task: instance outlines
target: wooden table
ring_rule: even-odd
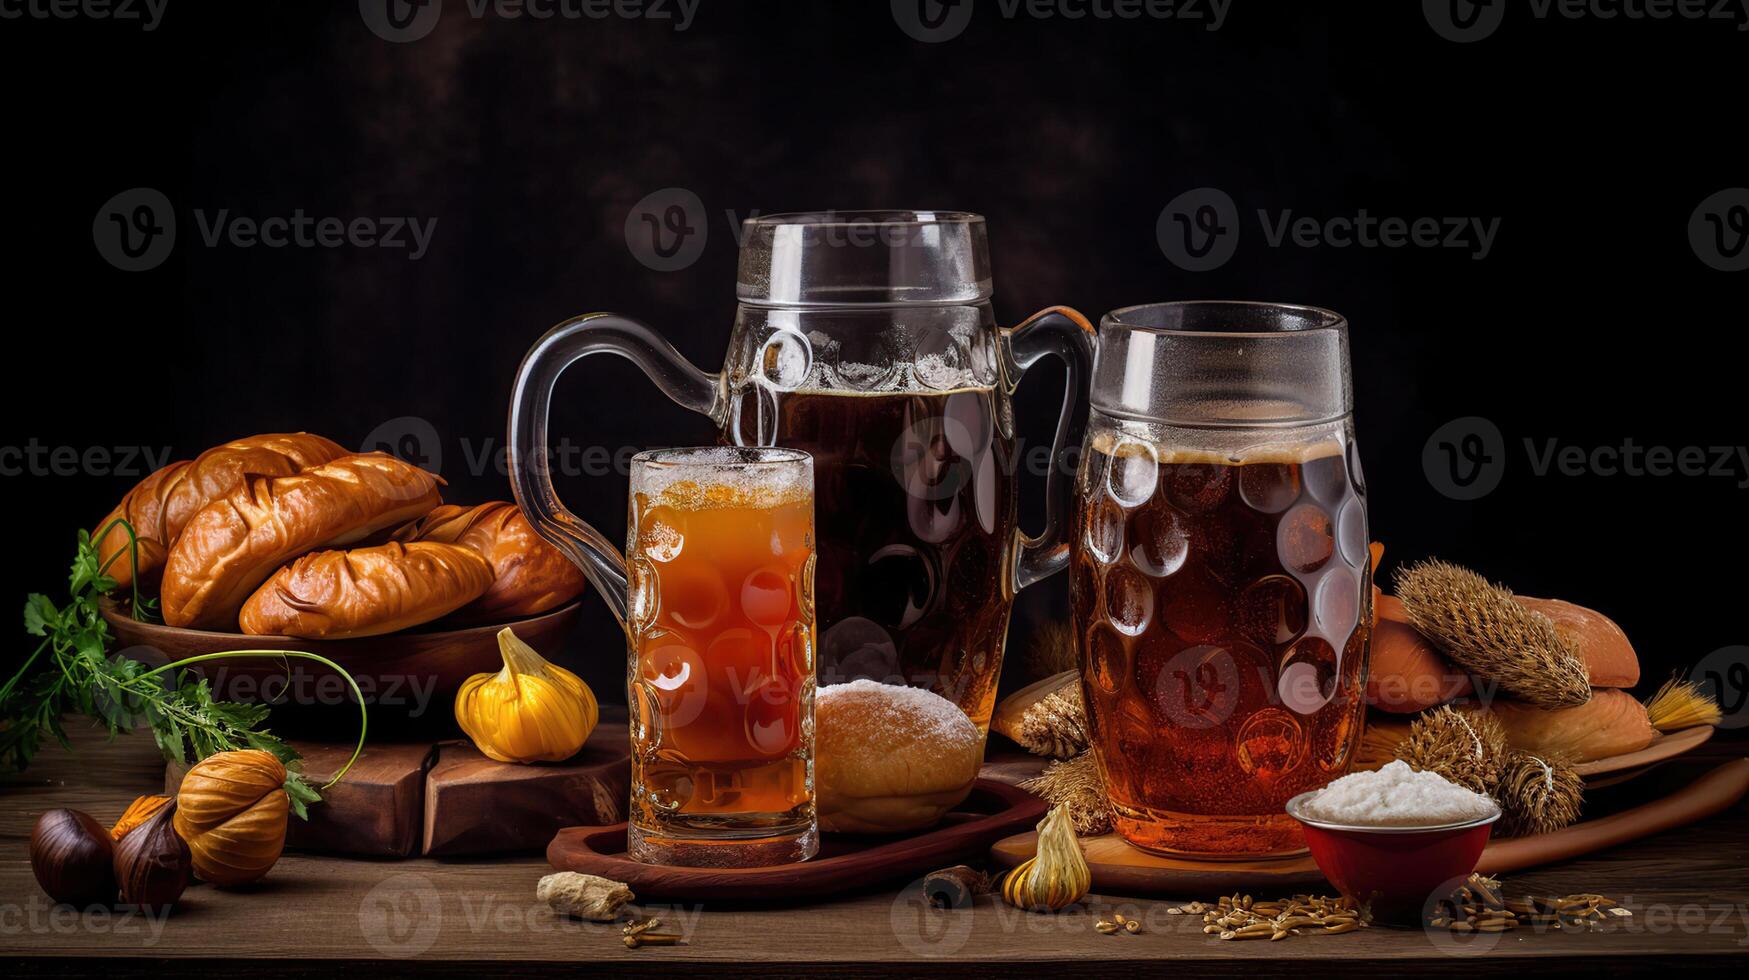
[[[1133,976],[1140,970],[1174,976],[1223,975],[1588,974],[1651,970],[1738,974],[1749,961],[1749,807],[1622,849],[1513,877],[1510,884],[1545,893],[1596,891],[1625,900],[1637,915],[1609,934],[1509,934],[1484,951],[1444,949],[1422,932],[1375,928],[1340,936],[1300,937],[1281,942],[1226,943],[1201,935],[1200,917],[1165,914],[1172,902],[1091,895],[1087,911],[1055,916],[1025,914],[983,898],[970,912],[924,911],[912,890],[883,887],[815,907],[765,910],[694,905],[651,909],[689,937],[685,947],[625,949],[617,926],[562,921],[534,899],[534,883],[547,869],[538,857],[492,860],[371,862],[287,854],[263,883],[238,891],[191,887],[181,909],[167,919],[80,914],[52,908],[34,883],[27,856],[30,829],[39,812],[58,805],[83,809],[107,824],[133,796],[158,789],[163,767],[148,738],[133,736],[111,744],[82,731],[71,754],[46,748],[33,768],[0,784],[0,949],[7,976],[51,971],[114,975],[190,971],[189,958],[244,976],[324,971],[356,963],[378,970],[463,974],[576,967],[634,973],[737,976],[921,973],[953,978],[1014,975]],[[1117,911],[1143,919],[1143,935],[1103,936],[1092,931],[1090,915]],[[1695,767],[1743,755],[1747,742],[1726,734],[1704,748]]]

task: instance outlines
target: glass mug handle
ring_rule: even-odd
[[[1069,307],[1057,306],[1038,312],[1017,327],[1001,330],[1002,350],[1010,395],[1017,388],[1026,370],[1043,357],[1052,355],[1064,361],[1067,382],[1052,445],[1046,490],[1046,518],[1044,530],[1036,537],[1023,537],[1015,572],[1014,586],[1017,591],[1066,569],[1070,552],[1066,538],[1074,485],[1073,473],[1060,464],[1059,458],[1066,448],[1080,446],[1086,419],[1080,405],[1092,368],[1094,329],[1086,317]]]
[[[627,615],[627,570],[622,551],[561,503],[551,480],[548,425],[551,396],[558,377],[567,368],[588,354],[614,353],[637,364],[670,399],[721,424],[727,411],[717,374],[698,370],[652,327],[612,313],[592,313],[564,321],[547,332],[531,348],[519,366],[513,387],[508,428],[510,477],[515,500],[538,534],[578,565],[624,627]]]

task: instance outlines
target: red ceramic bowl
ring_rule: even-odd
[[[1473,871],[1490,835],[1492,825],[1501,815],[1498,806],[1490,816],[1461,823],[1431,826],[1369,827],[1335,824],[1311,818],[1303,812],[1303,804],[1319,791],[1312,791],[1293,797],[1286,805],[1287,812],[1302,824],[1308,847],[1319,870],[1345,896],[1370,905],[1374,920],[1383,924],[1414,926],[1421,924],[1423,912],[1434,899],[1451,894]]]

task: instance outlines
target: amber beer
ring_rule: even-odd
[[[1010,423],[999,415],[994,388],[962,387],[950,391],[838,392],[800,390],[779,395],[775,440],[807,451],[814,456],[819,547],[818,577],[820,676],[825,684],[867,678],[931,689],[959,705],[981,730],[987,729],[995,697],[1014,591],[1004,584],[1014,561],[1017,502]]]
[[[1230,455],[1180,450],[1113,432],[1100,433],[1083,463],[1071,574],[1072,608],[1083,660],[1083,689],[1117,829],[1130,843],[1159,852],[1220,857],[1282,854],[1304,848],[1297,826],[1282,810],[1287,799],[1345,773],[1361,733],[1365,654],[1371,620],[1370,564],[1362,493],[1349,466],[1352,441],[1261,447]]]
[[[671,471],[641,468],[634,472],[628,535],[628,628],[633,639],[628,685],[632,722],[633,791],[628,844],[634,858],[652,862],[720,866],[758,865],[806,859],[817,847],[811,772],[814,674],[813,497],[803,452],[725,448],[685,451],[695,465]],[[722,469],[697,465],[698,456],[721,453]],[[728,464],[744,455],[778,459],[735,467]]]

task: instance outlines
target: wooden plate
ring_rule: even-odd
[[[1698,821],[1735,805],[1749,790],[1749,760],[1740,759],[1717,767],[1665,797],[1544,835],[1490,841],[1477,865],[1480,872],[1497,874],[1569,859]],[[1213,862],[1186,860],[1151,854],[1129,846],[1114,834],[1082,839],[1096,892],[1200,898],[1239,891],[1284,890],[1324,880],[1309,856],[1266,862]],[[1010,868],[1036,853],[1035,831],[1003,839],[991,847],[992,859]]]
[[[557,870],[592,874],[627,883],[639,898],[685,901],[721,900],[773,905],[792,904],[840,894],[899,879],[920,877],[928,872],[981,856],[991,842],[1021,826],[1038,823],[1047,808],[1042,800],[1015,786],[980,778],[965,802],[948,816],[943,826],[910,837],[823,834],[819,855],[799,864],[747,869],[690,868],[642,864],[626,857],[626,824],[561,829],[546,850],[549,864]]]
[[[1612,785],[1640,775],[1659,763],[1667,761],[1696,748],[1710,739],[1715,731],[1714,727],[1703,725],[1674,732],[1658,734],[1646,748],[1637,751],[1578,764],[1574,768],[1590,788]]]
[[[463,680],[476,673],[498,671],[502,665],[495,634],[507,625],[545,657],[556,657],[581,605],[576,601],[539,616],[503,623],[448,630],[430,629],[338,640],[317,640],[186,629],[134,621],[123,606],[105,597],[99,605],[121,649],[144,662],[167,662],[202,654],[244,649],[295,650],[317,654],[335,661],[355,677],[370,708],[372,733],[383,723],[386,731],[453,729],[452,701]],[[349,740],[356,731],[357,711],[341,678],[322,665],[307,661],[264,657],[231,659],[194,665],[188,669],[211,682],[216,696],[235,701],[274,701],[273,730]]]

